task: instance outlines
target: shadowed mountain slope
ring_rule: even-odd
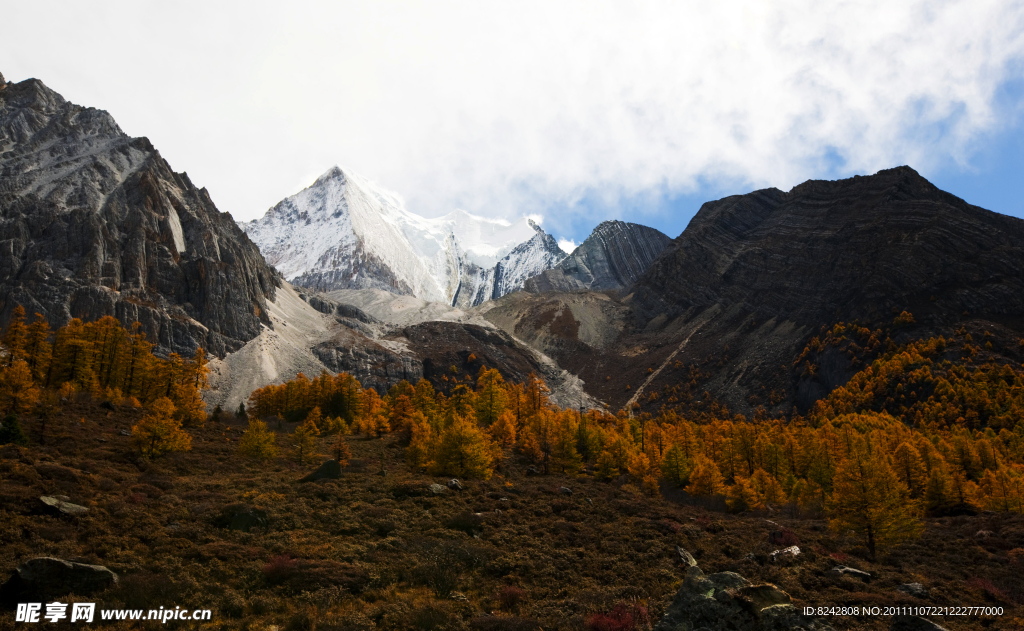
[[[585,381],[588,392],[616,407],[634,403],[652,411],[666,404],[724,402],[736,411],[750,413],[760,406],[777,413],[806,408],[860,370],[852,354],[837,349],[824,352],[811,372],[794,370],[793,362],[812,339],[834,323],[855,321],[873,329],[888,327],[903,310],[913,314],[914,323],[893,333],[895,343],[926,335],[950,334],[953,327],[986,332],[1013,361],[1024,326],[1024,221],[981,209],[936,188],[908,166],[838,181],[809,181],[787,192],[769,189],[706,203],[687,228],[621,297],[595,310],[566,292],[504,297],[485,315],[504,329],[536,345]]]
[[[57,327],[74,317],[91,320],[110,314],[128,325],[137,320],[161,352],[192,353],[199,345],[221,357],[258,335],[262,324],[269,324],[266,301],[273,298],[278,278],[254,245],[227,213],[219,213],[206,190],[195,187],[185,174],[175,173],[146,138],[132,138],[123,133],[108,112],[74,105],[36,79],[7,84],[0,77],[0,320],[6,321],[19,303],[31,315],[38,311]]]
[[[617,290],[629,286],[643,274],[672,239],[655,229],[637,224],[618,221],[606,221],[597,226],[589,237],[569,256],[554,267],[527,280],[523,287],[534,294],[549,291],[572,291],[584,289],[600,290]]]

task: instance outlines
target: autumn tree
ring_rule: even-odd
[[[351,457],[351,452],[346,439],[345,435],[339,435],[334,443],[332,450],[332,455],[335,461],[337,461],[342,469],[346,467]]]
[[[30,368],[24,359],[17,359],[9,366],[0,371],[0,408],[6,414],[17,414],[27,412],[32,409],[40,398],[40,389],[34,382]]]
[[[51,331],[47,320],[40,314],[36,312],[34,321],[28,328],[28,334],[25,351],[26,359],[34,379],[39,382],[43,380],[47,372],[51,359],[52,348],[49,341]]]
[[[3,337],[3,343],[6,350],[6,354],[3,365],[10,367],[16,361],[25,359],[28,339],[28,331],[25,321],[25,310],[21,305],[17,305],[13,312],[6,331]]]
[[[321,433],[315,422],[319,417],[320,410],[317,407],[314,412],[310,412],[305,421],[299,426],[295,430],[289,439],[291,445],[294,458],[302,465],[308,459],[316,456],[317,438]]]
[[[908,489],[877,450],[868,453],[863,449],[857,449],[837,467],[834,479],[834,490],[827,505],[831,528],[837,532],[852,531],[862,536],[871,557],[875,557],[877,549],[887,549],[904,540],[918,536],[922,528],[918,516],[917,505],[910,499]]]
[[[180,451],[186,451],[191,449],[191,436],[181,428],[181,423],[174,418],[175,411],[173,403],[167,397],[162,397],[153,402],[150,408],[150,413],[132,428],[133,441],[142,454],[147,457],[155,457],[169,452]]]
[[[249,458],[266,461],[274,459],[278,452],[275,433],[267,428],[266,423],[258,419],[249,419],[248,426],[241,439],[239,446],[239,452]]]
[[[493,460],[490,444],[485,435],[472,419],[462,416],[456,416],[437,441],[431,457],[430,469],[432,474],[488,479],[491,475],[491,464]]]
[[[489,427],[497,422],[506,408],[508,397],[504,387],[504,380],[497,369],[488,369],[482,366],[477,379],[476,406],[476,415],[479,422]]]
[[[694,466],[690,474],[689,483],[685,490],[691,495],[709,497],[722,494],[725,490],[725,484],[724,479],[716,463],[704,455],[698,455],[695,461]]]

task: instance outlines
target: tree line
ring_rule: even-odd
[[[133,438],[143,455],[152,455],[189,448],[190,439],[182,427],[202,424],[207,416],[201,392],[207,387],[207,358],[201,347],[189,359],[172,352],[167,358],[156,356],[138,321],[128,330],[116,319],[108,315],[88,324],[75,317],[65,326],[52,330],[47,320],[38,313],[27,323],[25,309],[19,304],[14,310],[0,344],[0,412],[4,416],[2,435],[17,436],[10,442],[24,442],[24,434],[20,427],[19,416],[36,412],[43,418],[53,416],[62,404],[78,392],[112,404],[147,408],[148,414],[133,429]]]
[[[462,383],[445,396],[427,381],[398,383],[383,398],[346,374],[305,377],[253,391],[249,407],[258,417],[275,416],[302,421],[307,433],[314,423],[331,427],[330,433],[376,435],[393,432],[405,443],[407,464],[434,474],[487,478],[501,461],[518,454],[543,472],[573,475],[586,471],[603,480],[625,477],[647,493],[657,493],[663,484],[678,487],[695,497],[718,498],[732,511],[776,509],[811,516],[828,516],[837,529],[859,532],[871,554],[919,532],[922,516],[988,510],[1024,513],[1024,425],[1019,423],[1024,401],[1024,373],[1010,364],[963,364],[946,358],[949,342],[939,337],[889,347],[844,386],[836,389],[804,417],[750,420],[719,405],[696,416],[665,409],[660,414],[569,410],[551,404],[544,384],[533,375],[522,384],[507,383],[496,369],[481,368],[474,387]],[[837,325],[831,338],[813,340],[812,345],[841,344],[852,325]]]

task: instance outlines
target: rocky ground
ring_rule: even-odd
[[[825,521],[788,513],[728,515],[669,488],[650,498],[625,478],[604,484],[589,476],[529,476],[529,465],[511,453],[490,481],[461,480],[462,490],[449,489],[448,481],[408,470],[393,436],[380,439],[348,438],[354,458],[339,478],[301,483],[321,460],[301,465],[281,458],[264,465],[246,461],[235,452],[243,425],[233,418],[192,430],[194,450],[145,462],[134,455],[126,432],[142,413],[131,409],[109,409],[84,401],[68,404],[58,422],[43,429],[33,421],[26,424],[33,446],[0,448],[0,583],[31,558],[43,556],[105,567],[119,575],[116,587],[95,586],[97,601],[141,608],[178,605],[213,609],[215,621],[207,628],[288,629],[644,629],[670,614],[660,629],[686,628],[733,629],[782,628],[889,629],[890,616],[831,616],[812,621],[798,617],[804,606],[1002,606],[1000,617],[933,617],[947,629],[1018,628],[1022,624],[1024,516],[990,514],[927,520],[924,536],[870,562],[856,540],[829,532]],[[39,499],[44,495],[88,510],[65,512]],[[11,613],[3,614],[0,627],[13,628]],[[282,447],[291,426],[277,429]]]

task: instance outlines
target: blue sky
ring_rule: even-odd
[[[208,189],[219,208],[242,220],[254,219],[337,163],[402,195],[410,211],[434,217],[459,209],[504,220],[541,213],[544,227],[557,237],[579,242],[604,218],[644,222],[677,237],[703,201],[771,186],[786,190],[807,179],[833,179],[908,164],[942,188],[982,207],[1021,217],[1022,85],[1024,78],[1024,3],[1017,0],[867,0],[826,4],[815,0],[620,3],[601,0],[505,3],[452,0],[433,2],[163,2],[114,0],[88,4],[41,0],[4,7],[5,33],[0,42],[0,72],[13,81],[35,76],[74,102],[108,110],[130,136],[148,136],[174,168]]]

